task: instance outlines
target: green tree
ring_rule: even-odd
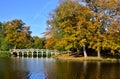
[[[5,26],[4,28],[3,23],[0,22],[0,51],[5,51],[9,49],[8,46],[8,42],[4,39],[5,33],[4,34],[5,30]]]
[[[32,48],[40,49],[44,49],[45,47],[44,48],[45,42],[45,38],[41,38],[37,36],[33,36],[33,39],[34,41],[32,45]]]

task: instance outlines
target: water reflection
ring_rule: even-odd
[[[38,58],[21,58],[17,59],[18,60],[15,65],[15,68],[19,69],[23,72],[21,73],[27,72],[27,73],[24,78],[25,79],[46,79],[47,77],[47,76],[44,69],[46,68],[44,68],[44,64],[46,60],[47,59],[40,58],[42,59]],[[16,59],[12,59],[14,60],[12,61],[16,61]]]
[[[103,62],[99,62],[101,61],[95,62],[86,62],[88,61],[81,62],[63,61],[57,60],[50,58],[4,58],[0,58],[0,79],[120,79],[120,74],[119,76],[120,70],[120,63],[112,62],[107,62],[109,63]]]
[[[55,68],[53,68],[50,66],[51,69],[50,70],[48,66],[47,68],[46,66],[46,70],[48,74],[48,78],[51,79],[120,79],[119,73],[120,72],[116,70],[119,69],[120,69],[120,63],[112,63],[114,62],[105,63],[98,61],[100,62],[86,62],[88,61],[80,62],[71,62],[57,61],[53,66]],[[106,66],[108,65],[109,67]],[[116,74],[113,74],[114,73]]]

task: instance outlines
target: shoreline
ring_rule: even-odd
[[[92,56],[84,57],[76,57],[70,56],[67,54],[61,54],[63,55],[58,55],[53,57],[53,58],[61,60],[70,61],[98,61],[109,62],[107,61],[116,62],[120,62],[120,59],[112,58],[104,58],[102,57],[100,58]]]

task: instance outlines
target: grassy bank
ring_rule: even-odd
[[[120,59],[112,58],[104,58],[102,57],[100,58],[92,56],[84,57],[78,57],[70,56],[67,54],[62,54],[60,55],[59,55],[52,57],[58,59],[62,60],[75,61],[107,61],[105,62],[109,61],[113,61],[111,62],[117,61],[118,62],[119,61],[120,63]]]
[[[10,55],[9,51],[0,51],[0,57],[10,57]]]

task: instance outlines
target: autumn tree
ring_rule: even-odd
[[[85,47],[88,42],[88,38],[90,34],[90,30],[87,30],[95,27],[93,25],[92,27],[92,22],[90,21],[93,16],[89,9],[75,1],[73,1],[69,0],[71,1],[66,1],[59,5],[56,9],[54,14],[54,18],[52,19],[52,23],[50,23],[54,25],[51,26],[50,24],[49,27],[50,27],[54,30],[55,30],[55,32],[53,31],[49,31],[53,33],[53,34],[58,33],[56,34],[60,33],[62,34],[62,38],[58,39],[57,42],[56,46],[59,47],[65,47],[66,50],[71,50],[69,49],[75,48],[79,54],[80,48],[83,48],[83,52],[85,57],[87,57],[87,54],[85,49],[87,48]]]
[[[49,14],[50,17],[48,21],[47,19],[47,30],[46,28],[47,32],[45,32],[45,36],[46,40],[45,43],[45,47],[49,49],[56,49],[56,44],[57,46],[58,40],[60,40],[61,39],[63,35],[61,29],[59,29],[57,23],[55,19],[57,18],[55,17],[55,15],[56,17],[55,12],[53,12]],[[58,49],[59,49],[59,48],[58,47]]]
[[[100,54],[102,50],[111,50],[112,53],[116,52],[114,51],[120,52],[120,40],[119,36],[120,32],[120,1],[118,0],[77,0],[79,1],[71,0],[64,0],[66,1],[61,0],[59,5],[53,13],[52,16],[48,22],[48,31],[45,33],[49,35],[46,36],[51,38],[47,38],[47,46],[54,46],[55,48],[59,48],[61,47],[65,49],[65,50],[69,50],[73,48],[74,48],[79,52],[81,48],[83,48],[83,52],[85,57],[87,57],[86,51],[85,48],[89,48],[88,47],[96,51],[98,55],[98,57],[101,57],[101,54]],[[81,2],[82,1],[84,2]],[[52,41],[53,40],[55,41]]]
[[[27,26],[23,26],[26,25],[21,21],[23,20],[16,20],[18,19],[10,21],[9,21],[4,24],[6,30],[5,31],[5,40],[7,40],[9,44],[9,47],[12,48],[26,48],[26,44],[28,44],[31,38],[30,33],[31,35],[31,31],[29,31],[29,28],[31,28]]]
[[[92,20],[96,21],[96,28],[97,26],[96,33],[94,35],[96,34],[97,36],[92,37],[91,42],[92,48],[96,49],[98,52],[99,57],[100,55],[100,51],[102,47],[103,50],[107,49],[111,49],[111,50],[113,53],[115,49],[116,50],[119,51],[120,49],[119,42],[120,44],[119,40],[120,24],[120,1],[118,0],[81,0],[85,2],[84,5],[85,3],[87,8],[88,6],[92,12],[93,10],[94,14],[94,19]]]

